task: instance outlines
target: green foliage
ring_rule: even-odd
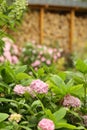
[[[86,126],[84,122],[82,117],[87,114],[87,107],[84,107],[84,92],[87,96],[87,92],[85,93],[84,88],[85,88],[84,85],[86,85],[86,68],[85,71],[81,71],[81,66],[83,66],[83,64],[82,63],[78,65],[78,60],[75,68],[79,71],[72,72],[68,71],[69,72],[60,72],[52,75],[52,71],[41,68],[36,72],[33,70],[35,74],[35,77],[34,75],[30,76],[27,72],[27,67],[26,65],[20,66],[21,65],[14,66],[7,62],[0,66],[0,103],[1,103],[0,107],[0,111],[3,116],[0,115],[0,121],[1,119],[0,125],[0,129],[4,130],[7,129],[12,130],[16,128],[18,130],[37,130],[38,128],[38,124],[41,119],[46,118],[52,120],[55,125],[55,129],[58,130],[74,130],[78,129],[79,130],[83,129],[86,130]],[[34,93],[36,97],[32,96],[27,90],[24,94],[18,95],[14,92],[14,87],[19,84],[24,86],[25,87],[30,86],[31,82],[36,79],[41,79],[46,83],[48,84],[49,88],[48,93],[44,94],[42,94]],[[80,99],[81,101],[81,107],[77,108],[69,107],[64,107],[63,103],[64,97],[67,95],[71,95],[76,97]],[[10,115],[14,113],[17,113],[21,115],[22,115],[22,117],[19,123],[15,122],[16,121],[10,122],[9,119]],[[79,76],[81,80],[76,80],[79,79]],[[81,65],[80,66],[80,67],[77,66]],[[86,104],[86,99],[85,102]]]
[[[9,116],[8,114],[4,113],[0,113],[0,123],[7,119]]]
[[[20,22],[24,12],[25,12],[26,8],[26,0],[20,0],[22,1],[18,0],[12,1],[11,3],[11,0],[9,5],[9,2],[6,0],[0,0],[0,54],[2,54],[3,50],[4,43],[2,39],[3,37],[7,36],[6,31],[7,28],[14,29],[15,29],[15,27],[17,24],[18,26]]]

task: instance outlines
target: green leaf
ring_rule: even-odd
[[[75,94],[73,93],[75,93],[78,94],[79,90],[82,90],[83,86],[83,84],[80,84],[73,86],[69,88],[67,92]],[[77,93],[76,93],[76,92],[77,92]]]
[[[62,119],[63,119],[66,114],[66,108],[60,108],[59,110],[54,113],[53,114],[56,120],[56,122],[57,122]]]
[[[76,69],[85,74],[87,73],[87,64],[83,61],[79,59],[76,64]]]
[[[17,102],[14,100],[4,98],[0,98],[0,102]]]
[[[73,78],[72,80],[71,78],[67,83],[66,85],[67,87],[68,88],[72,86],[73,86],[74,82]]]
[[[79,73],[75,73],[73,76],[73,80],[74,78],[75,83],[80,84],[84,84],[85,81],[84,76],[82,73],[78,72]]]
[[[1,69],[1,75],[3,79],[3,81],[7,83],[11,83],[15,81],[16,79],[15,80],[16,73],[15,75],[13,68],[12,70],[11,65],[7,64],[9,63],[7,61],[6,63]]]
[[[40,76],[44,75],[44,70],[45,69],[41,68],[39,70],[38,68],[37,74],[38,72],[38,76]]]
[[[16,80],[18,80],[29,79],[30,77],[28,74],[24,73],[20,72],[22,73],[18,73],[16,76]]]
[[[51,79],[53,82],[54,84],[55,82],[55,86],[56,84],[59,88],[64,87],[66,86],[63,80],[62,79],[62,78],[57,75],[52,75]]]
[[[59,128],[57,129],[62,128],[66,128],[71,130],[75,130],[76,128],[76,126],[66,123],[57,123],[56,128]]]
[[[56,94],[57,96],[61,98],[62,97],[65,95],[65,91],[61,88],[58,87],[54,84],[52,84],[54,83],[48,80],[47,83],[48,85],[49,83],[49,86],[52,92]]]
[[[23,66],[16,67],[15,73],[17,74],[18,73],[23,72],[27,69],[27,65],[23,65]]]
[[[44,111],[44,107],[41,101],[39,100],[37,100],[33,102],[31,106],[31,108],[36,108],[41,106]]]
[[[76,126],[66,123],[57,123],[56,129],[62,128],[66,128],[72,130],[82,130],[80,129],[85,130],[87,130],[82,126],[76,127]]]
[[[21,80],[21,84],[24,86],[29,86],[29,85],[33,80],[31,76],[29,79],[25,79]]]
[[[33,130],[29,128],[30,127],[24,126],[20,126],[20,128],[23,128],[25,130]]]
[[[45,113],[48,118],[54,121],[54,123],[56,123],[56,119],[54,115],[52,113],[50,109],[45,109]]]
[[[0,122],[4,121],[5,120],[9,117],[9,115],[5,113],[0,113]]]
[[[64,72],[59,72],[58,74],[63,80],[63,82],[66,78],[66,73]]]

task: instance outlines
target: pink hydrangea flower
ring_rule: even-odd
[[[32,67],[35,67],[40,65],[40,61],[38,60],[36,60],[33,64],[32,62]]]
[[[57,54],[58,57],[61,57],[61,53],[59,51]]]
[[[4,60],[5,60],[3,56],[0,56],[0,62],[4,62]]]
[[[9,51],[5,51],[3,54],[6,60],[10,61],[10,63],[12,63],[12,59],[11,54]]]
[[[43,119],[38,123],[38,127],[42,130],[54,130],[55,128],[55,126],[52,120],[44,118],[45,119]]]
[[[69,95],[67,95],[64,97],[63,106],[68,107],[73,107],[74,108],[82,106],[81,105],[81,101],[76,97]]]
[[[57,60],[57,55],[55,55],[53,56],[54,60]]]
[[[2,38],[2,39],[5,43],[9,43],[13,44],[13,42],[10,38],[6,37]]]
[[[35,94],[29,86],[25,87],[25,92],[29,93],[33,98],[36,96]]]
[[[53,53],[53,49],[51,48],[50,49],[49,47],[48,52],[50,55]]]
[[[15,56],[12,56],[12,62],[13,64],[17,64],[19,60],[18,60],[17,56],[13,55]]]
[[[48,85],[39,79],[35,80],[30,84],[30,86],[31,90],[37,93],[43,94],[41,93],[47,93],[48,91]]]
[[[13,90],[15,94],[20,95],[24,94],[25,92],[25,87],[24,87],[21,85],[17,85],[13,88],[15,89]]]
[[[13,49],[13,53],[17,55],[19,52],[17,45],[13,44],[12,45]]]
[[[81,118],[83,118],[85,126],[87,127],[87,115],[85,115]]]
[[[45,57],[41,57],[41,61],[43,62],[47,60],[46,59]]]
[[[50,65],[51,63],[50,59],[49,61],[48,59],[46,62],[47,65]]]
[[[7,43],[6,41],[4,51],[10,51],[11,47],[11,45],[8,41]]]

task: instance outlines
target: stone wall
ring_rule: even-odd
[[[69,12],[53,11],[45,11],[44,18],[44,40],[43,44],[47,44],[48,45],[52,44],[55,45],[57,43],[62,47],[66,49],[69,42],[69,38],[70,24],[70,14]],[[28,41],[36,41],[36,43],[39,43],[40,39],[40,35],[39,18],[39,10],[29,10],[25,15],[21,25],[18,27],[18,31],[16,32],[10,32],[14,37],[16,39],[16,43],[20,45],[21,44],[23,44]],[[82,15],[77,15],[76,13],[75,20],[74,34],[74,38],[73,49],[79,48],[78,47],[78,46],[82,47],[87,41],[87,14],[83,15],[84,13],[80,14]]]
[[[76,15],[75,18],[75,24],[74,37],[74,45],[73,46],[74,50],[78,50],[83,49],[86,45],[87,47],[87,14],[79,14],[81,15]]]

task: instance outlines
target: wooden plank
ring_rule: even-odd
[[[74,32],[75,26],[74,25],[75,19],[74,21],[75,14],[75,10],[73,8],[70,12],[70,25],[69,38],[68,51],[71,53],[73,49],[74,36]]]
[[[44,8],[42,6],[40,9],[40,23],[39,21],[40,27],[40,44],[42,44],[44,39]]]

